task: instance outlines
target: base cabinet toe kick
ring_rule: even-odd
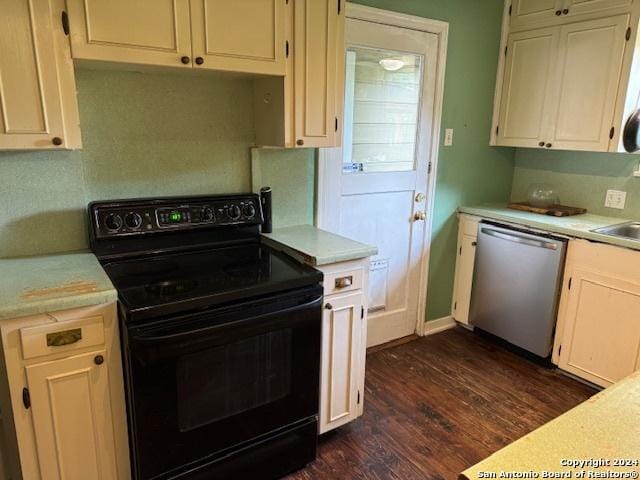
[[[550,358],[551,362],[564,372],[601,387],[608,387],[640,369],[640,261],[640,251],[580,239],[568,238],[564,265],[560,268],[559,292],[555,330]],[[483,328],[474,324],[473,314],[470,315],[473,294],[486,289],[488,285],[479,285],[485,278],[474,274],[479,267],[476,252],[478,248],[478,231],[482,226],[482,219],[497,225],[502,222],[460,213],[456,266],[452,307],[452,317],[462,325]],[[527,269],[540,268],[522,262],[519,266],[523,275],[527,275]],[[528,227],[509,225],[514,228],[529,231]],[[546,323],[539,328],[547,328]],[[485,272],[488,266],[483,264]]]

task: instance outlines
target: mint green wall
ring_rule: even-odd
[[[355,0],[356,3],[449,22],[450,26],[446,74],[442,128],[454,128],[454,145],[450,147],[441,146],[437,181],[427,304],[427,321],[450,315],[452,289],[456,255],[457,227],[455,212],[458,206],[489,202],[506,201],[509,197],[513,172],[513,150],[488,147],[500,36],[503,0]]]
[[[0,152],[0,257],[36,254],[86,248],[85,208],[90,200],[148,196],[238,192],[251,190],[250,147],[255,141],[251,81],[179,74],[80,70],[76,73],[81,124],[84,148],[75,152]]]
[[[526,200],[528,186],[533,183],[545,183],[555,187],[563,204],[585,207],[589,212],[602,215],[632,219],[640,219],[640,179],[632,176],[633,171],[638,168],[640,156],[625,154],[608,154],[583,152],[545,151],[534,149],[518,149],[516,153],[512,196],[512,200]],[[608,189],[622,190],[627,192],[625,210],[604,207],[605,196]]]

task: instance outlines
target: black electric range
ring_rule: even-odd
[[[314,460],[316,450],[322,297],[322,273],[260,243],[259,227],[263,219],[258,196],[252,194],[95,202],[89,205],[91,246],[118,291],[133,479],[219,479],[235,477],[260,479],[275,479]]]

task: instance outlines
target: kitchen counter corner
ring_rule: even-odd
[[[110,280],[93,254],[84,252],[68,253],[28,257],[0,259],[0,320],[114,302],[117,300],[117,294]]]
[[[315,266],[319,266],[346,261],[364,258],[377,254],[377,247],[361,243],[320,229],[310,225],[301,225],[274,229],[272,233],[262,235],[265,243],[288,254],[305,263]]]

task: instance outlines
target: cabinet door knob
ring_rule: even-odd
[[[181,58],[181,62],[184,64],[189,64],[190,62],[190,57],[186,56],[182,56]]]
[[[54,137],[52,140],[52,144],[56,146],[58,146],[62,145],[63,141],[64,140],[60,137]]]
[[[300,139],[299,138],[296,142],[297,145],[299,146],[303,146],[304,144],[304,140]]]
[[[552,144],[551,143],[547,143],[545,146],[547,147],[545,148],[551,148],[552,146]]]
[[[332,304],[328,303],[325,305],[325,309],[330,310],[334,309],[333,308]]]
[[[201,57],[196,57],[195,62],[198,65],[202,65],[204,63],[204,59]]]
[[[557,10],[555,13],[556,16],[560,16],[562,13],[562,11],[561,10]]]
[[[104,363],[104,358],[102,355],[98,355],[94,357],[94,362],[96,365],[100,365]]]
[[[565,15],[567,15],[569,13],[569,9],[565,9],[567,8],[563,9],[562,13]]]
[[[542,141],[537,144],[541,147],[544,147],[545,146],[545,142],[543,141]]]

